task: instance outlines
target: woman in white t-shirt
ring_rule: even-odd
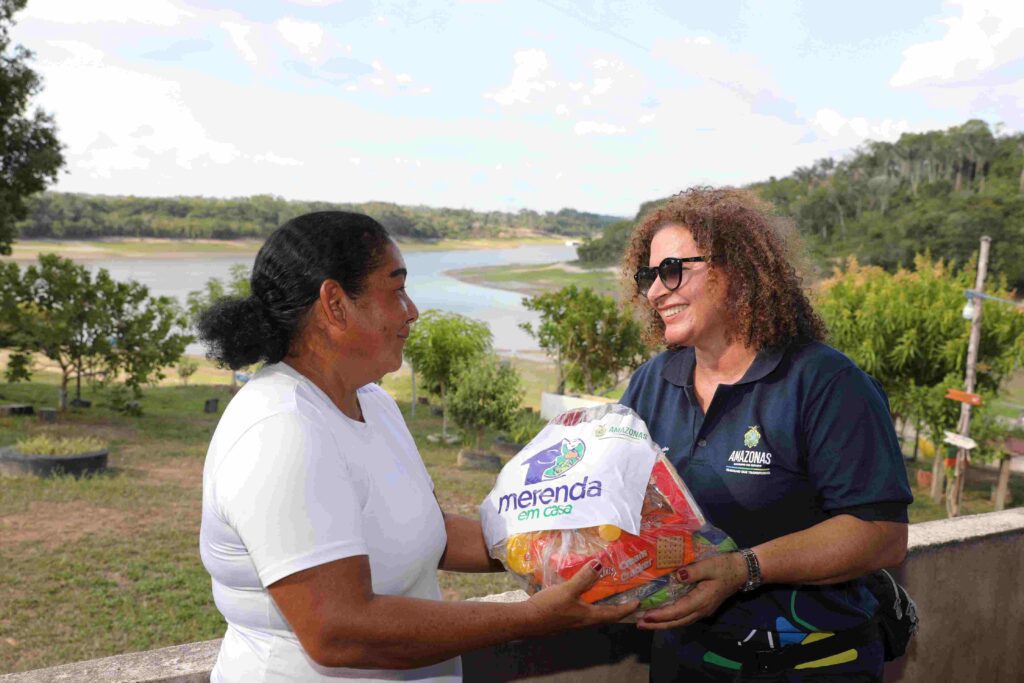
[[[205,464],[200,552],[211,576],[214,600],[229,624],[211,681],[417,680],[454,681],[462,679],[458,653],[526,636],[622,619],[636,605],[595,607],[579,601],[579,595],[596,580],[600,566],[587,566],[571,582],[539,592],[524,603],[441,602],[435,570],[500,571],[502,566],[488,557],[479,522],[441,512],[432,483],[395,402],[373,382],[401,366],[403,345],[419,312],[403,288],[407,273],[401,254],[382,226],[367,216],[342,212],[317,212],[290,220],[270,236],[254,260],[250,298],[220,301],[205,313],[198,327],[212,357],[234,368],[266,363],[230,402],[213,436]]]

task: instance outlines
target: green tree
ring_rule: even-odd
[[[427,391],[441,399],[443,412],[442,435],[447,438],[448,393],[460,364],[471,362],[491,350],[492,334],[486,324],[454,313],[432,309],[424,312],[413,326],[406,343],[404,353],[421,379]]]
[[[229,270],[229,275],[226,282],[216,278],[207,279],[204,289],[190,292],[186,298],[186,306],[189,318],[193,325],[197,322],[200,315],[214,303],[225,298],[241,298],[248,297],[251,292],[250,281],[251,269],[243,264],[233,264]]]
[[[457,369],[448,401],[448,408],[454,421],[468,433],[475,433],[475,447],[480,450],[484,430],[489,427],[498,430],[506,430],[510,428],[519,409],[523,394],[521,378],[508,361],[500,361],[494,354],[485,354],[470,362],[464,363]]]
[[[183,385],[187,386],[189,379],[198,369],[199,365],[196,360],[189,358],[183,358],[177,363],[176,371],[179,377],[182,381]]]
[[[539,346],[555,359],[558,370],[558,392],[564,392],[566,386],[591,394],[612,389],[618,384],[622,371],[632,371],[644,361],[648,352],[642,341],[640,324],[628,313],[620,308],[613,297],[602,295],[587,287],[579,288],[574,284],[560,290],[524,299],[523,303],[527,309],[539,312],[541,320],[535,331],[532,323],[523,323],[521,327],[537,339]]]
[[[582,264],[593,267],[613,265],[618,263],[622,258],[633,229],[633,221],[625,220],[613,223],[606,227],[600,237],[586,240],[577,250],[578,261]]]
[[[852,259],[823,284],[818,293],[817,309],[828,325],[831,343],[879,380],[888,394],[893,413],[917,426],[926,425],[934,442],[941,443],[943,431],[955,429],[960,405],[944,398],[947,389],[963,386],[970,323],[961,317],[965,290],[973,286],[973,264],[960,270],[940,259],[934,261],[927,255],[916,256],[913,270],[902,268],[892,275],[875,266],[862,266]],[[997,395],[1002,381],[1024,361],[1024,315],[1006,305],[985,303],[977,370],[977,391],[990,399]],[[987,291],[997,296],[1008,297],[1004,282],[995,281]],[[936,477],[942,474],[936,465]]]
[[[3,269],[3,288],[16,302],[14,306],[4,306],[4,328],[10,330],[7,341],[21,353],[37,352],[56,362],[61,371],[61,408],[66,407],[67,389],[71,378],[76,377],[76,393],[80,396],[80,377],[100,375],[114,377],[123,372],[127,386],[140,393],[142,384],[163,377],[161,368],[175,363],[192,337],[179,332],[187,322],[176,303],[166,297],[148,297],[148,288],[135,282],[116,282],[104,268],[94,276],[84,267],[52,254],[43,254],[36,265],[30,265],[19,275],[18,269]]]
[[[12,45],[10,35],[14,14],[24,8],[27,0],[0,0],[0,254],[11,254],[11,244],[16,236],[15,223],[26,216],[25,198],[42,190],[53,180],[64,162],[52,117],[37,108],[31,109],[31,101],[41,88],[40,77],[27,65],[33,54],[21,46]]]
[[[16,383],[22,381],[30,381],[32,374],[32,359],[29,354],[17,352],[13,352],[9,354],[7,365],[5,369],[4,376],[9,383]]]

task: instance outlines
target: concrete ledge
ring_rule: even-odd
[[[886,667],[885,681],[930,682],[938,679],[983,681],[1018,680],[1024,668],[1024,621],[1017,616],[1024,613],[1024,591],[1019,590],[1019,568],[1024,565],[1024,508],[919,524],[910,526],[908,559],[897,571],[918,605],[923,624],[906,657]],[[628,623],[535,639],[516,641],[464,654],[465,681],[533,681],[547,683],[646,683],[650,637]],[[91,683],[206,683],[220,647],[220,640],[211,640],[0,676],[0,683],[86,682]],[[488,602],[517,602],[528,598],[522,590],[476,598]]]
[[[1019,534],[1024,532],[1024,508],[1015,508],[1010,510],[962,517],[952,520],[939,520],[915,524],[909,526],[908,555],[921,550],[932,550],[969,541],[974,542],[984,539],[998,536]]]
[[[221,639],[217,639],[167,647],[155,650],[118,655],[31,671],[0,676],[0,683],[207,683],[221,644]]]

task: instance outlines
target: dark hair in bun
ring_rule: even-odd
[[[197,327],[200,340],[206,344],[208,356],[235,370],[262,361],[275,364],[285,357],[309,308],[318,299],[321,284],[328,279],[336,280],[350,297],[356,298],[363,292],[368,274],[379,266],[390,238],[385,228],[372,218],[361,214],[336,211],[326,211],[306,214],[289,220],[270,235],[257,254],[250,279],[252,295],[248,298],[219,300],[201,315]]]

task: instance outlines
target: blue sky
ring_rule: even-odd
[[[1017,0],[949,2],[916,0],[714,2],[581,0],[420,0],[224,0],[30,0],[15,29],[14,39],[34,51],[46,85],[37,102],[56,117],[69,162],[55,189],[103,194],[239,196],[268,193],[295,199],[391,202],[501,210],[571,208],[632,216],[640,203],[697,184],[741,184],[784,174],[824,156],[844,157],[867,139],[895,140],[902,132],[945,128],[975,116],[1013,131],[1024,130],[1024,2]]]

